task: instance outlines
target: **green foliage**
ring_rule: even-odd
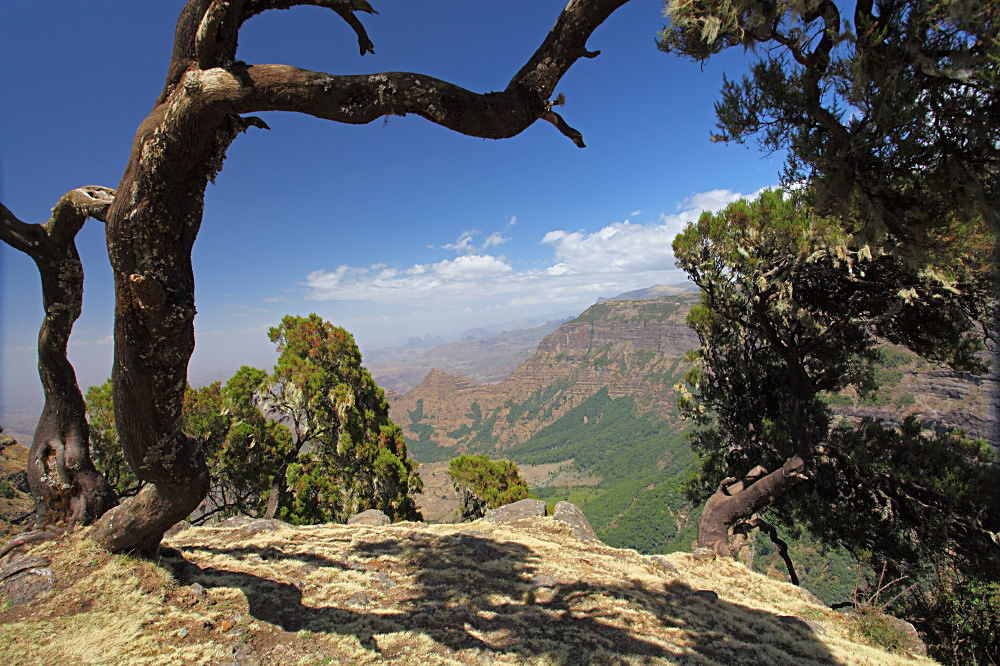
[[[790,513],[824,543],[844,543],[856,551],[869,552],[890,563],[891,573],[920,576],[939,563],[943,553],[949,553],[949,564],[969,573],[985,568],[1000,571],[1000,557],[990,533],[1000,531],[1000,520],[991,508],[1000,505],[1000,469],[994,462],[994,450],[981,440],[968,439],[958,431],[932,435],[922,431],[920,423],[910,416],[897,431],[868,420],[856,427],[837,427],[830,432],[828,446],[831,455],[817,459],[815,477],[808,492],[795,492]]]
[[[16,490],[12,484],[8,480],[4,479],[0,479],[0,498],[9,499],[13,499],[16,495]]]
[[[413,498],[422,486],[413,461],[409,460],[400,428],[391,421],[384,393],[361,363],[361,355],[350,333],[312,314],[307,317],[285,316],[279,326],[269,329],[268,336],[276,345],[280,355],[270,376],[263,380],[259,401],[270,416],[290,423],[292,444],[275,473],[271,492],[277,495],[277,515],[293,523],[340,522],[357,512],[377,508],[394,520],[419,518]]]
[[[273,477],[292,448],[292,436],[286,426],[266,418],[258,407],[257,396],[263,389],[267,376],[264,371],[243,365],[218,392],[218,399],[208,394],[198,401],[185,401],[189,413],[194,411],[193,404],[219,405],[216,414],[227,419],[229,426],[223,438],[210,437],[207,441],[206,456],[214,480],[210,497],[222,515],[260,515],[264,512]]]
[[[116,428],[111,379],[109,378],[102,384],[88,388],[85,398],[87,419],[89,427],[90,454],[96,468],[103,473],[109,484],[119,497],[132,495],[137,492],[141,484],[127,464]]]
[[[912,619],[927,644],[929,655],[942,663],[957,666],[968,664],[1000,664],[1000,581],[977,576],[964,577],[953,571],[940,570],[931,581],[917,588],[914,593],[903,600],[898,612]]]
[[[871,551],[900,569],[920,568],[935,553],[958,550],[974,559],[988,555],[985,540],[994,520],[977,508],[973,498],[994,495],[996,469],[959,435],[925,437],[914,421],[898,433],[873,423],[830,431],[829,405],[819,397],[851,387],[861,396],[870,396],[879,382],[896,383],[903,371],[882,366],[884,339],[957,368],[983,369],[975,354],[979,340],[968,302],[985,303],[996,297],[975,282],[950,288],[898,258],[864,247],[851,249],[847,231],[834,220],[816,215],[808,204],[808,192],[786,197],[767,191],[755,202],[737,202],[716,215],[705,213],[674,239],[677,262],[702,289],[702,307],[693,309],[688,319],[703,343],[678,399],[682,409],[700,426],[692,435],[692,444],[703,457],[702,473],[687,487],[693,499],[711,494],[724,477],[741,478],[758,464],[771,471],[796,454],[805,461],[808,481],[772,501],[770,512],[787,523],[804,525],[826,544]]]
[[[966,233],[984,220],[995,232],[1000,226],[995,203],[1000,195],[1000,125],[993,120],[1000,114],[997,68],[1000,50],[1000,11],[995,3],[946,0],[887,0],[857,3],[853,9],[835,0],[758,2],[754,0],[666,0],[666,13],[671,24],[660,34],[659,48],[701,61],[735,44],[754,48],[761,58],[741,82],[727,80],[716,108],[719,131],[712,140],[742,143],[755,138],[765,152],[786,152],[785,184],[811,182],[819,209],[853,220],[868,238],[881,239],[887,232],[894,241],[924,254],[951,253],[955,247],[967,246],[975,235]],[[990,242],[979,260],[989,262]]]
[[[499,507],[528,497],[528,490],[525,482],[520,476],[517,466],[512,462],[506,460],[492,461],[485,456],[464,455],[452,459],[448,468],[448,475],[455,490],[461,497],[463,519],[474,520],[483,516],[487,510]]]
[[[422,486],[414,464],[408,457],[401,431],[390,419],[384,394],[361,364],[361,356],[350,334],[314,316],[286,318],[268,333],[281,353],[272,375],[244,365],[224,386],[219,382],[197,389],[188,387],[183,398],[183,431],[203,445],[213,482],[209,494],[209,515],[260,515],[266,511],[270,497],[275,497],[275,515],[294,523],[339,522],[360,511],[376,507],[395,520],[419,518],[413,498]],[[139,485],[125,462],[115,429],[110,380],[87,391],[87,407],[94,463],[120,494],[135,492]]]

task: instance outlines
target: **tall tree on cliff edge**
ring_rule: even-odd
[[[260,378],[257,400],[268,417],[287,424],[291,440],[280,456],[276,456],[267,472],[270,480],[265,518],[279,517],[296,524],[345,521],[350,515],[377,508],[394,520],[419,520],[413,496],[423,488],[414,462],[408,459],[401,429],[389,417],[389,406],[384,393],[361,363],[362,356],[351,334],[313,314],[307,317],[287,316],[267,334],[280,353],[271,375]]]
[[[756,201],[734,203],[718,214],[705,213],[676,237],[673,248],[679,264],[702,290],[702,304],[692,309],[688,320],[702,341],[685,386],[679,386],[682,409],[701,426],[692,438],[704,461],[700,478],[689,487],[693,499],[707,500],[698,527],[698,546],[729,556],[729,531],[768,526],[761,518],[767,513],[807,528],[826,544],[844,546],[856,554],[871,553],[900,571],[913,573],[947,555],[951,564],[974,574],[996,570],[1000,563],[1000,520],[992,509],[1000,499],[1000,472],[991,446],[951,433],[930,437],[911,419],[897,431],[872,422],[836,428],[823,396],[851,386],[863,395],[875,388],[874,375],[885,340],[906,346],[925,358],[963,371],[984,372],[981,338],[969,313],[995,308],[996,291],[960,281],[950,289],[894,255],[865,246],[855,251],[848,246],[851,236],[839,220],[814,214],[804,193],[787,196],[767,191]]]
[[[190,253],[202,220],[204,187],[220,172],[229,144],[249,127],[266,128],[262,120],[245,114],[266,111],[294,111],[338,122],[362,124],[384,116],[412,113],[457,132],[484,138],[508,138],[542,118],[582,148],[583,137],[554,110],[555,85],[578,59],[599,55],[585,46],[590,34],[626,0],[570,0],[538,49],[501,92],[478,94],[429,76],[402,72],[346,76],[309,71],[286,65],[252,65],[236,60],[238,34],[245,21],[263,12],[307,4],[330,9],[344,19],[356,34],[361,55],[375,50],[356,13],[374,11],[366,0],[188,0],[179,17],[165,85],[148,117],[138,127],[124,174],[112,202],[110,189],[87,195],[111,204],[97,214],[106,218],[107,243],[115,281],[115,345],[112,378],[117,428],[128,464],[146,484],[141,491],[104,514],[107,484],[95,491],[88,490],[89,468],[77,454],[86,450],[85,437],[66,433],[85,431],[82,400],[74,381],[66,383],[65,341],[76,317],[47,317],[46,324],[55,340],[54,355],[40,348],[40,369],[58,378],[49,396],[57,416],[42,416],[45,445],[75,453],[69,457],[49,456],[74,506],[86,506],[82,519],[98,517],[92,537],[113,551],[155,549],[165,530],[196,508],[210,485],[200,445],[180,428],[188,362],[194,348],[194,281]],[[34,256],[24,225],[3,208],[2,240]],[[43,280],[58,281],[57,268],[39,260]],[[34,476],[33,492],[39,500],[52,495]],[[77,206],[74,215],[82,222],[92,209]],[[82,286],[82,273],[71,281],[75,292]],[[70,241],[79,224],[67,225]],[[44,425],[58,421],[48,437]]]

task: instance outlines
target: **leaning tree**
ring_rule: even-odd
[[[88,457],[82,402],[64,350],[78,307],[44,297],[55,306],[47,310],[39,365],[48,400],[31,454],[49,466],[46,473],[32,473],[34,495],[58,508],[51,487],[55,484],[82,520],[99,516],[91,536],[114,551],[156,548],[165,530],[192,511],[207,493],[209,477],[200,446],[180,428],[188,362],[194,347],[194,281],[190,253],[202,219],[204,190],[222,168],[227,148],[240,133],[251,127],[266,129],[265,122],[249,114],[267,111],[294,111],[337,122],[363,124],[384,116],[414,114],[465,135],[496,139],[512,137],[542,118],[582,148],[583,137],[554,110],[555,85],[579,58],[597,56],[585,46],[590,34],[626,0],[569,0],[542,44],[502,91],[479,94],[427,75],[399,72],[364,75],[334,75],[281,64],[253,65],[236,60],[239,31],[247,19],[267,11],[309,5],[329,8],[345,20],[355,32],[362,56],[374,48],[356,13],[374,11],[366,0],[188,0],[179,16],[166,82],[151,111],[138,127],[117,193],[89,188],[81,192],[103,204],[97,207],[73,195],[70,224],[55,219],[40,229],[26,226],[3,208],[2,239],[36,258],[44,282],[69,291],[73,299],[82,289],[82,273],[77,265],[63,270],[55,254],[74,254],[73,237],[87,215],[104,218],[115,287],[113,394],[117,428],[128,464],[145,484],[142,490],[101,515],[113,500],[105,483],[93,477]]]
[[[805,527],[822,542],[882,557],[898,570],[919,568],[941,554],[972,571],[1000,562],[997,535],[1000,525],[991,509],[1000,491],[1000,475],[991,446],[952,433],[931,437],[912,419],[896,431],[871,422],[856,426],[838,425],[824,397],[850,387],[864,396],[876,389],[876,375],[885,342],[903,345],[924,358],[963,371],[981,373],[986,369],[976,314],[995,310],[996,292],[989,282],[958,282],[951,288],[882,249],[850,249],[850,226],[838,219],[816,215],[805,192],[786,196],[768,191],[752,202],[738,201],[717,214],[705,213],[675,238],[673,248],[679,264],[701,289],[701,304],[691,310],[688,320],[702,341],[684,385],[679,385],[681,409],[698,424],[691,441],[704,458],[700,475],[689,487],[689,496],[706,501],[698,526],[697,545],[730,556],[729,533],[759,527],[775,532],[762,518],[767,513]],[[990,234],[979,235],[988,252]]]

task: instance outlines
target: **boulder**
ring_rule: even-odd
[[[525,499],[488,511],[485,516],[486,520],[497,523],[503,523],[512,522],[521,519],[536,517],[545,517],[547,508],[544,501],[535,499]]]
[[[163,536],[164,539],[169,539],[181,532],[187,529],[192,527],[190,522],[182,520],[175,524],[166,531]]]
[[[529,582],[532,587],[546,587],[550,588],[555,587],[557,583],[555,578],[552,575],[541,573],[532,576],[529,580]]]
[[[580,508],[573,504],[565,501],[561,501],[555,505],[553,519],[564,522],[572,526],[574,534],[576,537],[584,541],[595,541],[599,539],[591,526],[588,520]]]
[[[800,586],[798,589],[799,593],[805,601],[825,608],[826,604],[821,600],[812,592],[805,588]]]
[[[784,626],[794,627],[803,631],[817,635],[822,635],[826,633],[825,628],[817,622],[789,615],[781,615],[777,618]]]
[[[660,555],[652,555],[647,558],[649,562],[653,564],[656,567],[665,571],[675,573],[679,570],[666,558]]]
[[[239,528],[241,533],[245,535],[251,535],[264,532],[276,531],[290,525],[277,519],[252,518],[245,516],[235,516],[224,520],[219,523],[219,527],[235,528]]]
[[[347,525],[356,525],[379,526],[389,525],[391,521],[388,516],[379,510],[375,509],[370,509],[350,517],[347,521]]]
[[[883,618],[896,630],[903,636],[905,644],[905,648],[910,652],[923,657],[927,657],[927,648],[914,626],[908,621],[888,615],[883,614]]]

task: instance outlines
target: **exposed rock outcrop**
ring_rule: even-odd
[[[490,510],[485,514],[485,520],[496,523],[505,523],[528,518],[545,516],[547,509],[545,502],[541,500],[531,499],[525,499]]]

